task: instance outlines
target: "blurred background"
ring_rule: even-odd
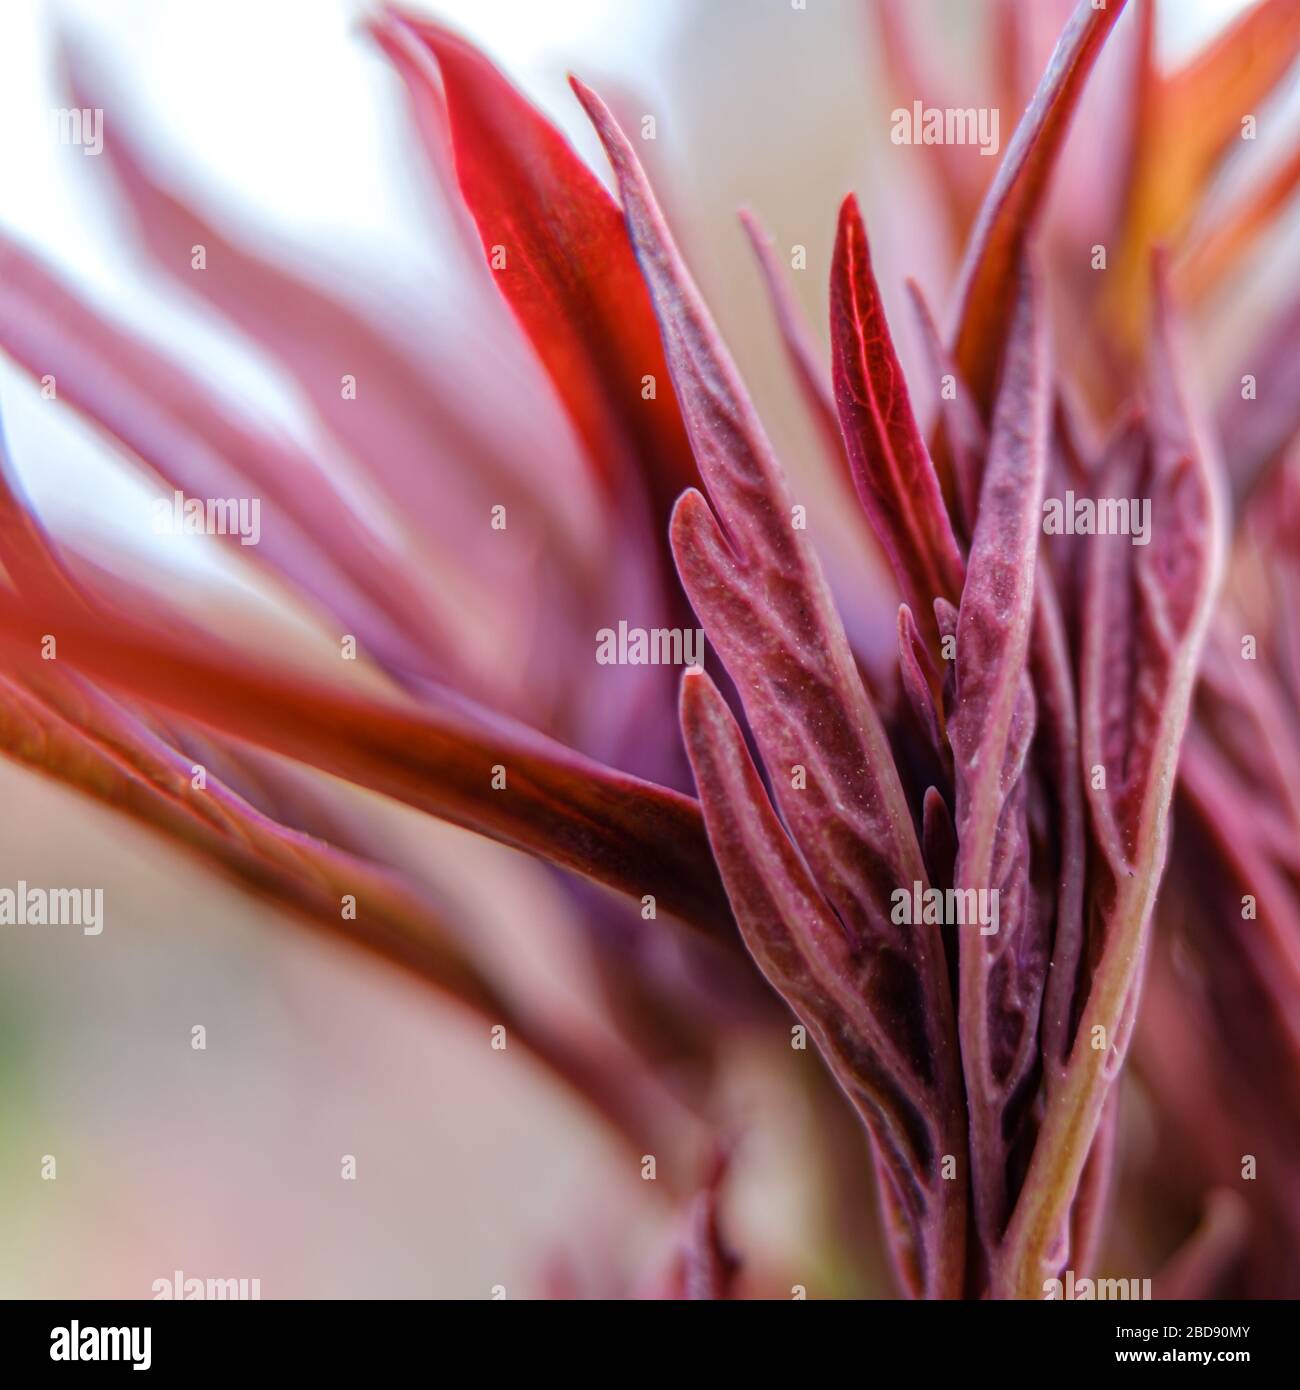
[[[495,1284],[521,1297],[560,1287],[569,1262],[618,1288],[671,1240],[672,1213],[603,1129],[520,1053],[487,1051],[481,1024],[382,964],[312,935],[142,829],[7,760],[0,762],[0,879],[103,884],[109,923],[98,939],[57,931],[0,933],[0,1294],[145,1298],[161,1276],[260,1278],[263,1297],[487,1297]],[[509,447],[522,457],[550,437],[555,469],[572,468],[573,441],[532,360],[465,290],[463,226],[418,148],[402,87],[362,24],[366,6],[341,0],[84,0],[6,0],[0,19],[0,225],[92,298],[310,447],[316,426],[293,385],[201,301],[150,270],[98,161],[42,135],[49,109],[67,106],[68,63],[105,93],[107,140],[120,120],[166,175],[231,232],[386,325],[439,369],[472,371],[515,402]],[[816,496],[827,480],[809,461],[817,447],[786,368],[735,210],[752,207],[782,247],[806,246],[808,268],[793,283],[821,339],[835,209],[846,190],[859,192],[906,364],[919,360],[901,284],[911,274],[948,310],[953,248],[909,211],[938,205],[921,166],[888,144],[888,109],[894,105],[865,4],[850,0],[652,0],[411,0],[473,38],[569,135],[603,180],[608,171],[564,78],[575,71],[625,113],[654,113],[659,136],[644,154],[670,218],[786,464]],[[227,550],[178,551],[148,527],[152,488],[117,448],[71,411],[49,411],[31,380],[0,355],[0,406],[12,457],[48,525],[94,556],[130,556],[143,573],[172,577],[197,605],[268,603]],[[564,920],[571,907],[550,872],[486,841],[373,798],[365,810],[393,855],[461,901],[497,967],[580,1008],[593,983]],[[869,1259],[844,1283],[826,1240],[797,1086],[779,1067],[737,1058],[735,1111],[751,1119],[728,1215],[749,1260],[787,1285],[885,1295],[889,1283]],[[953,90],[992,57],[974,3],[919,0],[918,30],[941,33]],[[1245,6],[1247,0],[1179,0],[1161,7],[1160,60],[1182,62]],[[1064,9],[1044,0],[1035,71],[1041,71]],[[1295,253],[1294,216],[1261,248],[1260,261]],[[594,524],[577,489],[571,519],[581,543],[595,547]],[[509,639],[494,631],[478,659],[488,671]],[[1253,299],[1246,293],[1223,310],[1249,325]],[[1150,1138],[1136,1098],[1131,1143]],[[356,1155],[356,1182],[340,1180],[342,1156]],[[56,1156],[57,1180],[41,1180],[43,1155]],[[193,1026],[207,1029],[206,1051],[190,1048]]]

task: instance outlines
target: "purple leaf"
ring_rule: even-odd
[[[1081,728],[1084,766],[1092,823],[1109,881],[1094,887],[1101,937],[1091,946],[1097,958],[1066,1071],[1048,1101],[1026,1181],[1005,1239],[997,1287],[1002,1296],[1037,1297],[1063,1251],[1059,1243],[1111,1082],[1123,1061],[1148,948],[1150,915],[1165,862],[1169,809],[1196,670],[1218,587],[1223,551],[1223,482],[1218,461],[1194,412],[1181,374],[1163,273],[1158,277],[1151,363],[1149,446],[1117,454],[1099,480],[1098,494],[1151,500],[1150,544],[1135,545],[1122,533],[1092,536],[1083,608]]]
[[[897,1162],[904,1132],[923,1161],[908,1183],[931,1182],[940,1155],[963,1151],[955,1040],[941,940],[936,933],[891,922],[891,891],[925,883],[926,875],[913,821],[879,716],[868,699],[806,533],[795,526],[786,483],[724,345],[675,247],[633,151],[600,99],[575,80],[574,85],[614,165],[632,240],[661,325],[667,360],[700,470],[718,517],[697,491],[684,493],[673,516],[672,547],[689,597],[737,687],[783,815],[847,949],[861,957],[863,997],[887,1054],[893,1102],[873,1120],[875,1140]],[[940,1184],[942,1207],[937,1213],[914,1192],[902,1199],[917,1257],[921,1287],[952,1294],[960,1280],[961,1241],[935,1245],[935,1221],[959,1231],[962,1221],[960,1184]]]
[[[855,948],[776,817],[732,715],[706,675],[686,675],[682,693],[682,724],[710,838],[741,932],[760,969],[812,1033],[831,1070],[871,1132],[891,1195],[904,1213],[905,1248],[895,1251],[915,1293],[954,1296],[962,1283],[963,1205],[954,1199],[960,1184],[944,1181],[938,1169],[946,1137],[926,1111],[940,1100],[891,1030],[888,1017],[873,1005],[883,983],[883,962]]]
[[[1050,944],[1030,900],[1025,765],[1035,726],[1036,707],[1027,667],[1034,610],[1035,568],[1041,537],[1050,396],[1047,357],[1047,328],[1035,275],[1026,262],[1022,269],[958,620],[953,704],[948,725],[955,770],[958,852],[954,883],[959,892],[998,894],[998,929],[967,923],[959,929],[961,1043],[969,1113],[976,1224],[986,1258],[991,1261],[1009,1211],[1008,1147],[1020,1116],[1012,1112],[1036,1064],[1038,1017]]]

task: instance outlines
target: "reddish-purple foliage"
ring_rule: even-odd
[[[1179,1048],[1204,1059],[1225,1105],[1196,1138],[1209,1189],[1230,1181],[1243,1126],[1258,1125],[1274,1171],[1246,1203],[1213,1201],[1205,1228],[1169,1270],[1169,1289],[1212,1287],[1273,1219],[1300,1237],[1295,1113],[1269,1121],[1271,1070],[1294,1102],[1300,1066],[1300,796],[1296,402],[1280,391],[1246,421],[1233,401],[1219,412],[1230,454],[1227,480],[1180,363],[1175,305],[1225,275],[1295,185],[1292,160],[1177,268],[1152,253],[1184,234],[1244,107],[1266,96],[1300,46],[1300,6],[1264,0],[1188,69],[1165,77],[1153,67],[1150,5],[1134,5],[1132,99],[1112,115],[1127,154],[1106,193],[1118,265],[1104,292],[1081,289],[1074,229],[1047,226],[1047,195],[1088,80],[1125,5],[1079,2],[990,184],[980,193],[943,151],[948,216],[967,238],[949,339],[911,286],[940,415],[928,443],[915,415],[854,197],[842,204],[831,272],[829,372],[755,218],[745,216],[803,398],[889,562],[898,591],[896,681],[867,681],[790,484],[629,142],[597,94],[572,82],[615,170],[617,202],[549,123],[469,44],[432,23],[386,9],[371,28],[407,88],[427,157],[457,183],[491,268],[477,292],[501,297],[570,422],[610,545],[609,572],[596,576],[538,478],[520,470],[442,381],[342,303],[234,243],[155,177],[125,136],[110,160],[151,254],[174,275],[195,240],[219,250],[202,290],[228,319],[271,347],[341,443],[373,459],[381,492],[428,527],[427,540],[473,566],[488,497],[530,517],[555,583],[539,607],[549,650],[510,693],[470,666],[401,555],[359,525],[326,469],[72,293],[27,250],[0,242],[0,347],[178,490],[263,494],[273,517],[259,563],[359,642],[389,687],[331,682],[247,655],[46,534],[0,451],[0,556],[11,588],[0,611],[0,748],[124,810],[318,925],[381,952],[513,1033],[638,1147],[688,1132],[655,1067],[666,1053],[707,1072],[726,1032],[670,987],[715,988],[719,1017],[795,1015],[868,1133],[898,1285],[915,1297],[1037,1297],[1064,1268],[1090,1269],[1106,1214],[1118,1117],[1115,1084],[1137,1026],[1176,1133],[1197,1128],[1197,1102],[1177,1076]],[[609,943],[674,928],[573,886],[574,909],[610,982],[618,1055],[587,1048],[560,1021],[534,1018],[485,972],[428,889],[387,865],[345,813],[310,805],[281,760],[290,758],[487,836],[679,919],[689,964],[667,981]],[[687,672],[677,693],[663,671],[622,673],[598,695],[567,685],[603,585],[652,626],[694,612],[711,642],[711,669]],[[655,1296],[732,1297],[738,1265],[719,1224],[725,1162],[701,1181],[680,1162],[683,1236]],[[1171,897],[1196,923],[1187,935],[1211,979],[1186,1020],[1176,1010],[1173,951],[1152,936],[1176,787],[1193,829],[1174,846]],[[1088,503],[1130,498],[1150,504],[1150,536],[1044,534],[1043,501],[1067,488]],[[344,342],[385,393],[371,412],[340,410],[325,364]],[[1049,286],[1101,344],[1086,360],[1053,333]],[[456,489],[425,458],[428,437],[454,442],[480,471]],[[1227,486],[1250,501],[1222,605]],[[919,87],[899,11],[881,0],[885,47]],[[1294,377],[1295,346],[1282,332],[1271,349],[1277,380]],[[197,793],[186,772],[201,745],[219,772]],[[1244,668],[1235,649],[1252,622],[1264,660]],[[722,1127],[702,1088],[686,1097],[707,1129]],[[343,892],[365,896],[364,919],[339,921]],[[753,997],[751,960],[776,996]],[[1138,1004],[1149,967],[1155,1002]]]

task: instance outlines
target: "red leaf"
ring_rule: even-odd
[[[1127,0],[1111,0],[1100,10],[1089,0],[1080,0],[1031,103],[1018,126],[985,199],[971,237],[961,275],[960,315],[953,355],[963,378],[968,382],[986,419],[991,414],[999,365],[1015,302],[1017,262],[1043,207],[1050,177],[1087,77]]]
[[[606,485],[616,493],[624,476],[640,476],[654,498],[656,515],[666,518],[675,497],[698,476],[670,385],[654,317],[616,204],[559,133],[479,52],[450,32],[426,20],[388,10],[384,23],[403,27],[434,54],[442,74],[459,181],[490,262],[504,255],[496,280],[555,385]],[[656,399],[643,399],[643,377],[656,379]]]
[[[634,896],[654,894],[662,908],[726,940],[728,915],[694,800],[605,767],[521,725],[448,693],[415,709],[347,692],[272,665],[252,663],[214,639],[198,640],[169,624],[164,610],[151,627],[106,612],[88,617],[69,606],[44,603],[30,611],[11,603],[0,610],[0,643],[23,668],[38,667],[41,635],[56,634],[60,661],[135,696],[407,802],[442,818],[534,854]],[[506,787],[493,788],[493,767],[506,771]],[[158,643],[159,630],[174,634],[165,646]]]
[[[961,592],[963,565],[938,477],[915,421],[901,367],[894,351],[877,286],[871,268],[866,235],[854,197],[849,196],[842,205],[831,276],[831,309],[835,393],[842,430],[858,495],[893,566],[904,598],[929,629],[936,596],[955,600]]]
[[[1009,1210],[1009,1151],[1018,1133],[1019,1114],[1011,1113],[1038,1057],[1038,1021],[1050,947],[1045,927],[1035,914],[1028,889],[1029,834],[1026,818],[1025,764],[1035,725],[1036,704],[1028,673],[1050,410],[1046,317],[1032,270],[1023,264],[958,620],[953,706],[948,725],[955,772],[957,838],[956,889],[999,893],[998,931],[986,937],[982,927],[963,926],[959,939],[961,1044],[971,1130],[972,1180],[978,1229],[988,1258],[993,1260]]]
[[[1036,564],[1042,533],[1042,499],[1046,470],[1050,396],[1045,315],[1029,269],[1024,267],[996,412],[966,581],[959,609],[954,707],[948,722],[958,776],[959,879],[964,871],[973,886],[986,886],[1001,803],[1014,778],[1004,764],[1018,703],[1022,698],[1033,613]]]

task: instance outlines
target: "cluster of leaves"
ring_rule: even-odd
[[[0,555],[13,592],[0,614],[0,748],[174,837],[271,899],[402,964],[516,1036],[638,1146],[651,1149],[680,1118],[663,1082],[664,1055],[708,1065],[719,1045],[690,1002],[708,980],[720,1015],[775,1009],[746,987],[744,950],[810,1034],[871,1139],[898,1283],[917,1297],[1041,1297],[1044,1279],[1091,1265],[1105,1208],[1114,1083],[1135,1027],[1183,742],[1207,635],[1223,656],[1200,688],[1182,781],[1226,882],[1260,898],[1260,921],[1206,941],[1275,1006],[1251,1045],[1296,1070],[1297,786],[1240,733],[1243,719],[1294,744],[1297,642],[1286,600],[1247,573],[1247,559],[1295,579],[1295,552],[1277,516],[1295,513],[1294,471],[1278,464],[1296,422],[1281,408],[1231,463],[1235,489],[1264,489],[1234,606],[1216,608],[1228,508],[1218,453],[1184,380],[1174,300],[1227,272],[1279,204],[1289,169],[1172,269],[1152,256],[1158,242],[1179,246],[1242,111],[1268,92],[1300,45],[1300,6],[1264,0],[1190,69],[1165,77],[1153,65],[1151,4],[1137,5],[1131,100],[1117,108],[1116,146],[1129,151],[1107,238],[1120,254],[1103,296],[1079,269],[1087,254],[1045,221],[1048,185],[1085,86],[1125,4],[1080,0],[987,191],[946,172],[951,218],[966,240],[953,334],[943,337],[912,290],[942,410],[928,442],[916,421],[853,198],[841,208],[831,279],[832,370],[827,374],[757,223],[748,222],[796,371],[845,487],[852,485],[898,588],[896,675],[875,678],[849,635],[777,458],[627,139],[599,96],[573,82],[617,176],[617,203],[552,126],[474,49],[430,22],[387,10],[371,30],[405,83],[432,168],[458,187],[492,267],[467,274],[475,310],[507,356],[521,328],[578,438],[607,547],[593,564],[540,473],[565,466],[542,434],[522,475],[488,413],[468,417],[455,387],[344,304],[238,245],[157,180],[124,134],[105,143],[114,178],[159,266],[184,280],[194,244],[208,248],[199,288],[231,323],[275,354],[333,438],[356,454],[394,511],[419,518],[446,564],[478,573],[489,502],[527,519],[551,584],[536,617],[544,641],[516,687],[472,664],[419,565],[360,522],[330,468],[217,396],[198,376],[99,312],[18,245],[0,244],[0,348],[110,434],[161,481],[199,496],[260,494],[271,512],[256,560],[358,643],[376,680],[323,680],[249,654],[47,534],[0,450]],[[572,883],[574,908],[607,981],[618,1047],[585,1045],[568,1020],[540,1017],[496,983],[437,894],[389,862],[354,806],[299,764],[395,798],[671,914],[686,928],[686,975],[643,967],[650,922]],[[604,598],[658,626],[699,617],[721,666],[685,675],[678,698],[662,669],[622,669],[619,691],[587,689],[594,579]],[[1080,497],[1150,499],[1153,537],[1043,537],[1042,500],[1068,488]],[[691,1206],[689,1254],[665,1285],[675,1291],[725,1295],[734,1269],[716,1229],[717,1168]],[[896,921],[894,893],[919,886],[999,894],[999,929]],[[1085,361],[1054,350],[1045,280],[1103,347]],[[1234,640],[1265,590],[1269,662],[1238,679]],[[474,479],[450,486],[427,459],[430,438],[474,461]],[[881,31],[899,74],[912,71],[901,15],[883,3]],[[339,402],[340,361],[378,398]],[[1271,1191],[1294,1220],[1295,1183],[1280,1175]],[[1239,1027],[1241,994],[1219,1001],[1223,1027]],[[338,914],[343,893],[365,905],[355,920]],[[1261,827],[1244,849],[1237,818]]]

